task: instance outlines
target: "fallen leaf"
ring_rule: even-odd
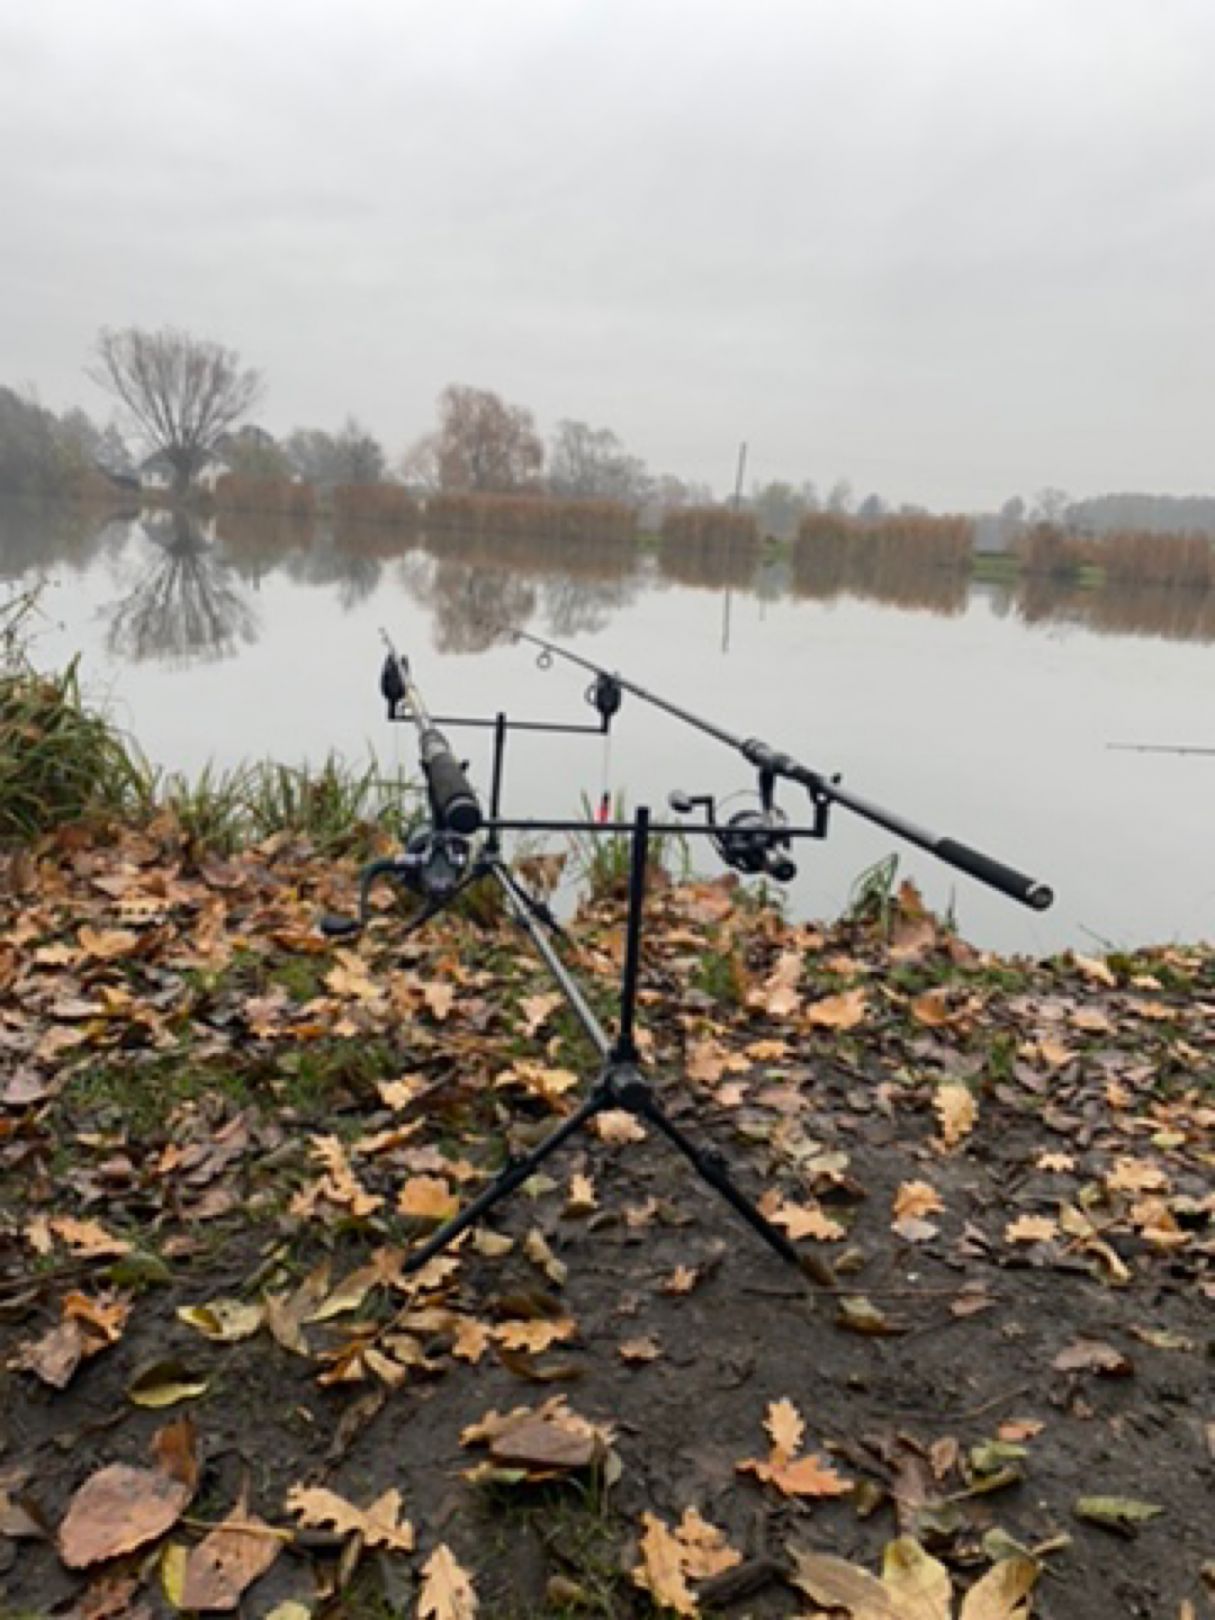
[[[786,1397],[768,1405],[765,1427],[771,1441],[773,1459],[789,1460],[800,1448],[804,1437],[805,1424],[793,1402]]]
[[[967,1593],[960,1610],[959,1620],[1028,1620],[1029,1606],[1026,1601],[1040,1574],[1041,1566],[1035,1558],[1020,1554],[1014,1554],[998,1561]]]
[[[893,1205],[893,1214],[897,1221],[908,1218],[917,1219],[941,1212],[944,1207],[940,1194],[928,1183],[921,1181],[903,1182],[897,1190]]]
[[[1058,1353],[1051,1364],[1057,1370],[1067,1372],[1087,1371],[1110,1376],[1129,1376],[1133,1374],[1133,1365],[1129,1358],[1108,1343],[1080,1338]]]
[[[420,1175],[409,1178],[402,1186],[397,1201],[398,1212],[409,1217],[437,1222],[448,1220],[457,1213],[459,1206],[458,1200],[446,1179],[438,1176]]]
[[[315,1528],[331,1526],[339,1535],[359,1535],[366,1545],[381,1547],[391,1551],[410,1552],[414,1545],[413,1526],[402,1515],[401,1493],[393,1488],[388,1489],[366,1509],[361,1509],[336,1493],[321,1487],[307,1487],[296,1485],[289,1490],[286,1500],[287,1509],[297,1515],[305,1526]]]
[[[174,1405],[186,1400],[195,1399],[206,1393],[209,1387],[207,1380],[189,1369],[180,1358],[172,1357],[159,1359],[140,1368],[127,1386],[127,1395],[133,1404],[144,1408],[159,1409]]]
[[[789,1551],[795,1564],[790,1581],[821,1608],[832,1612],[844,1611],[851,1620],[905,1620],[893,1604],[886,1588],[876,1577],[838,1557],[808,1551],[791,1545]]]
[[[1059,1225],[1053,1218],[1045,1216],[1023,1215],[1006,1226],[1004,1235],[1007,1242],[1032,1244],[1054,1241],[1059,1235]]]
[[[56,1539],[62,1561],[70,1568],[79,1569],[129,1553],[159,1538],[175,1524],[194,1494],[198,1467],[185,1459],[192,1458],[193,1430],[173,1424],[155,1436],[154,1447],[160,1467],[146,1468],[111,1463],[85,1481],[71,1498]]]
[[[492,1330],[495,1337],[508,1349],[523,1350],[536,1354],[542,1353],[555,1343],[567,1341],[575,1336],[577,1330],[575,1322],[570,1317],[557,1319],[502,1323]]]
[[[643,1533],[640,1544],[641,1562],[631,1571],[634,1583],[650,1594],[658,1604],[685,1616],[694,1616],[699,1612],[692,1593],[685,1580],[685,1548],[664,1522],[647,1511],[642,1514]]]
[[[245,1591],[272,1566],[290,1535],[273,1529],[257,1516],[248,1514],[244,1499],[237,1504],[231,1519],[217,1526],[196,1546],[190,1550],[185,1562],[179,1608],[201,1612],[234,1610]]]
[[[178,1318],[215,1342],[229,1343],[238,1342],[256,1334],[265,1320],[264,1305],[244,1302],[234,1299],[218,1298],[205,1304],[179,1307],[176,1314]]]
[[[884,1552],[882,1580],[899,1612],[900,1620],[951,1620],[952,1584],[945,1566],[926,1552],[915,1538],[904,1536],[887,1545]]]
[[[968,1087],[957,1082],[948,1082],[937,1087],[932,1104],[939,1118],[943,1143],[947,1151],[951,1151],[971,1133],[977,1120],[977,1105],[973,1094]]]
[[[418,1602],[418,1613],[422,1620],[473,1620],[478,1611],[478,1601],[468,1572],[461,1566],[445,1543],[439,1543],[423,1567]]]
[[[661,1347],[653,1337],[638,1337],[621,1342],[618,1348],[619,1356],[627,1363],[648,1363],[660,1357],[662,1353]]]
[[[1127,1534],[1134,1534],[1138,1526],[1164,1514],[1163,1507],[1140,1500],[1123,1497],[1092,1496],[1078,1499],[1073,1506],[1074,1515],[1084,1521]]]
[[[840,1031],[852,1029],[864,1021],[867,1011],[867,994],[864,988],[858,987],[837,995],[824,998],[811,1004],[805,1011],[805,1022],[811,1026]]]

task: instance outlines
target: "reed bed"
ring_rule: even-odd
[[[1076,579],[1083,570],[1099,560],[1097,544],[1092,539],[1071,533],[1056,525],[1039,523],[1017,539],[1014,551],[1025,574],[1063,581]]]
[[[637,511],[626,503],[607,500],[560,500],[541,495],[487,495],[467,493],[434,494],[425,501],[421,523],[428,534],[458,533],[475,536],[519,536],[571,542],[635,542],[637,534]]]
[[[750,549],[757,557],[762,543],[758,521],[753,514],[717,506],[670,508],[663,514],[660,531],[664,546],[669,542],[707,546],[727,544]]]
[[[316,494],[311,485],[283,480],[259,479],[230,474],[218,480],[213,502],[218,513],[257,513],[302,520],[312,519],[316,511]]]
[[[407,489],[397,484],[381,483],[360,485],[350,484],[334,486],[331,497],[334,519],[339,524],[344,525],[358,522],[416,528],[420,522],[421,504]]]
[[[1162,533],[1140,530],[1112,532],[1097,542],[1096,554],[1110,583],[1168,585],[1208,591],[1215,588],[1215,544],[1208,535],[1195,533]]]

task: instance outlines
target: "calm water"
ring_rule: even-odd
[[[833,915],[846,903],[853,878],[894,849],[935,907],[953,907],[965,935],[984,945],[1026,953],[1215,936],[1215,759],[1110,751],[1109,742],[1168,742],[1215,747],[1215,601],[1172,592],[1072,595],[963,584],[946,577],[825,578],[693,554],[660,558],[526,541],[410,544],[376,529],[346,535],[246,522],[208,532],[163,518],[88,526],[28,510],[0,510],[0,583],[48,579],[37,657],[48,665],[81,651],[86,683],[161,765],[188,770],[260,756],[315,761],[332,751],[413,765],[412,728],[386,726],[378,696],[379,626],[391,630],[434,712],[589,720],[582,673],[559,664],[543,673],[528,650],[486,643],[486,613],[547,635],[741,736],[759,735],[888,809],[980,848],[1053,884],[1058,901],[1044,916],[1006,900],[837,807],[827,844],[803,844],[790,904],[803,916]],[[671,788],[745,795],[755,784],[739,754],[627,696],[607,756],[599,740],[526,735],[510,740],[506,812],[569,815],[607,782],[633,802],[662,806]],[[486,738],[461,732],[478,783],[489,780]],[[803,806],[786,788],[781,802],[796,820]],[[716,870],[707,847],[697,864]]]

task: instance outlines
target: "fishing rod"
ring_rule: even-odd
[[[770,806],[773,782],[781,778],[806,788],[825,832],[825,814],[836,803],[1036,911],[1044,911],[1053,903],[1054,893],[1047,885],[951,837],[941,836],[842,787],[838,775],[829,777],[801,763],[791,755],[756,737],[744,738],[616,673],[538,635],[509,626],[499,627],[515,640],[540,648],[539,667],[548,668],[557,657],[596,676],[587,696],[593,703],[596,689],[607,681],[619,692],[628,692],[737,751],[759,772],[762,799]],[[676,809],[691,808],[686,796],[679,796]]]
[[[1215,748],[1187,745],[1129,744],[1109,743],[1106,748],[1111,751],[1126,751],[1183,755],[1215,756]]]

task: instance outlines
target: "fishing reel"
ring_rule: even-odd
[[[792,882],[798,870],[791,856],[791,841],[786,830],[788,823],[786,816],[773,802],[772,779],[761,772],[759,808],[749,807],[735,812],[724,822],[718,821],[715,798],[712,794],[693,795],[677,790],[668,795],[668,803],[674,812],[685,816],[700,806],[704,810],[714,848],[726,866],[747,875],[765,875],[780,883]]]
[[[437,829],[429,822],[416,824],[406,835],[404,849],[400,855],[371,862],[360,873],[357,915],[352,917],[329,913],[320,919],[320,930],[330,938],[348,937],[359,934],[370,918],[370,891],[377,881],[388,879],[398,883],[423,901],[428,915],[452,897],[468,876],[472,860],[472,845],[469,839],[453,831]]]

